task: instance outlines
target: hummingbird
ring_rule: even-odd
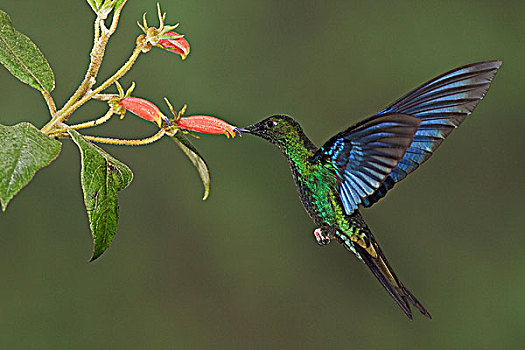
[[[297,121],[286,115],[274,115],[238,131],[258,136],[277,146],[287,159],[301,201],[306,211],[317,227],[314,231],[314,236],[318,244],[322,246],[335,239],[366,265],[407,316],[412,319],[411,304],[430,320],[431,314],[399,280],[359,211],[360,207],[369,207],[384,197],[389,190],[428,159],[450,133],[463,122],[485,95],[502,61],[485,61],[460,67],[443,74],[416,88],[376,114],[357,123],[334,136],[318,149],[305,134]]]

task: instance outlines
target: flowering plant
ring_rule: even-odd
[[[134,50],[126,62],[111,76],[99,85],[95,86],[99,70],[103,60],[109,39],[116,31],[121,14],[127,0],[86,0],[96,15],[94,23],[94,43],[90,55],[90,63],[84,79],[62,108],[57,108],[51,93],[55,86],[54,74],[43,54],[28,37],[14,29],[8,15],[0,9],[0,63],[21,81],[40,91],[49,109],[50,119],[40,130],[29,122],[22,122],[13,126],[0,125],[0,203],[4,212],[15,195],[29,183],[38,170],[50,164],[60,153],[62,141],[70,139],[79,147],[81,158],[81,183],[94,243],[92,260],[98,258],[110,245],[116,233],[119,215],[118,204],[118,193],[130,184],[133,174],[127,166],[93,143],[136,146],[150,144],[166,136],[172,138],[196,167],[204,185],[204,199],[208,197],[210,180],[208,166],[185,135],[194,132],[235,136],[237,132],[235,127],[216,117],[203,115],[183,117],[186,105],[177,113],[166,99],[173,118],[166,117],[157,106],[145,99],[131,96],[135,83],[125,93],[118,82],[132,67],[140,55],[156,47],[180,56],[184,61],[190,53],[190,44],[182,34],[174,31],[179,25],[165,25],[166,16],[157,4],[159,27],[148,27],[145,13],[139,26],[144,32],[137,37]],[[159,128],[157,133],[145,139],[121,139],[89,135],[78,131],[96,127],[108,121],[115,113],[123,118],[128,111],[147,121],[155,123]],[[108,109],[104,115],[91,121],[75,124],[68,123],[74,112],[92,99],[107,103]],[[114,83],[119,94],[103,92]],[[112,12],[110,24],[108,19]]]

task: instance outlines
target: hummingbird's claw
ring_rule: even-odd
[[[329,244],[331,241],[330,235],[323,232],[321,228],[318,228],[314,230],[314,236],[318,244],[318,245],[323,246]]]

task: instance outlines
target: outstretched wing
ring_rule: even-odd
[[[381,185],[403,157],[407,148],[411,143],[415,133],[421,122],[419,118],[408,115],[395,113],[377,117],[373,117],[365,120],[334,136],[321,147],[314,155],[310,161],[315,162],[321,162],[322,166],[331,167],[335,169],[340,181],[340,196],[346,212],[349,216],[362,201],[362,199],[374,193]]]
[[[371,194],[362,200],[364,206],[369,207],[383,197],[395,184],[403,179],[431,156],[441,143],[473,110],[486,93],[494,76],[502,62],[497,60],[472,64],[455,69],[431,80],[407,94],[380,112],[375,115],[380,116],[395,113],[401,113],[411,115],[421,119],[421,123],[415,134],[412,142],[403,157],[378,188]]]

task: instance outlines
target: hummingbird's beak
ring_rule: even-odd
[[[241,133],[251,133],[251,129],[250,131],[249,127],[245,128],[236,128],[235,131],[239,133],[241,136]]]

